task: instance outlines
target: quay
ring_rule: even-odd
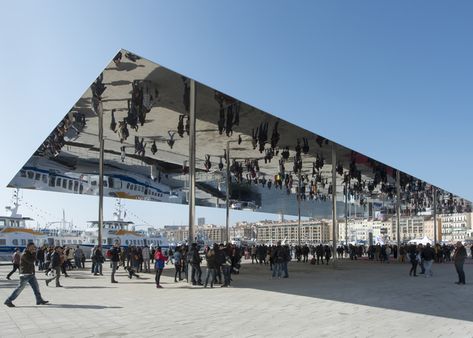
[[[383,264],[367,261],[350,261],[342,260],[336,267],[293,262],[289,263],[289,279],[271,279],[269,267],[244,261],[240,275],[232,275],[233,280],[231,288],[191,286],[185,282],[174,283],[174,267],[166,266],[162,278],[163,289],[155,289],[154,274],[140,273],[140,279],[129,279],[122,268],[117,271],[118,284],[110,284],[110,271],[108,263],[104,264],[104,276],[93,276],[88,269],[71,271],[69,278],[60,277],[64,288],[45,287],[43,272],[36,272],[44,299],[50,300],[50,305],[36,306],[31,288],[27,287],[15,302],[16,308],[0,307],[0,337],[185,337],[339,337],[343,336],[362,337],[374,336],[397,337],[445,337],[450,336],[473,337],[473,314],[471,308],[473,264],[465,264],[467,284],[463,286],[455,285],[456,275],[453,263],[433,264],[433,278],[409,277],[409,264]],[[4,300],[17,285],[18,273],[10,281],[4,279],[10,267],[0,266],[0,293]]]

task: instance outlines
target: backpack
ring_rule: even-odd
[[[106,252],[106,256],[107,258],[111,258],[112,256],[111,250],[109,248]]]

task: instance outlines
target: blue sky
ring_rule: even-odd
[[[0,168],[0,187],[4,187],[119,49],[124,48],[234,96],[248,103],[359,151],[473,201],[473,181],[469,176],[473,163],[471,134],[473,105],[473,1],[414,1],[205,1],[19,1],[2,3],[0,13],[1,74],[0,79],[0,139],[3,146],[3,159]],[[40,221],[60,217],[63,207],[77,225],[97,217],[97,198],[40,192],[24,192],[24,199],[38,209],[22,211]],[[187,223],[187,208],[129,201],[126,207],[149,223],[161,225]],[[197,214],[214,223],[224,224],[224,211],[198,208]],[[233,212],[232,220],[265,218],[266,215]],[[10,189],[0,188],[0,203],[8,204],[11,193]],[[105,215],[111,216],[114,201],[107,199]]]

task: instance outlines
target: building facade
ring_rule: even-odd
[[[441,228],[442,240],[447,241],[462,241],[471,236],[472,228],[472,213],[455,213],[457,214],[441,215],[440,218]]]

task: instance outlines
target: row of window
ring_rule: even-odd
[[[54,187],[61,187],[68,190],[81,193],[83,192],[83,185],[79,181],[63,178],[51,176],[49,180],[49,186]],[[138,184],[127,183],[127,189],[131,191],[136,191],[144,193],[146,195],[158,197],[163,197],[163,194]],[[35,172],[28,170],[20,170],[20,177],[28,177],[29,179],[33,179],[37,181],[41,181],[44,183],[48,183],[48,175]],[[116,185],[110,176],[108,179],[103,181],[103,185],[106,189],[109,185],[111,189]],[[94,180],[91,183],[92,186],[97,186],[98,182]]]
[[[0,221],[0,227],[21,227],[20,225],[20,221],[18,220],[10,220],[8,223],[8,220],[2,219]]]
[[[13,239],[12,241],[12,245],[15,246],[26,246],[28,242],[29,243],[33,243],[35,241],[32,239],[23,239],[17,240],[19,239]],[[7,246],[6,239],[0,239],[0,245]]]
[[[69,179],[53,176],[49,176],[49,187],[61,187],[68,190],[81,193],[83,192],[83,184],[76,180]],[[35,172],[28,170],[26,171],[21,169],[20,174],[21,177],[28,177],[29,179],[33,179],[37,181],[41,181],[44,183],[48,183],[48,175]]]
[[[144,193],[146,195],[161,197],[163,196],[163,194],[138,184],[127,183],[127,184],[126,188],[131,191],[136,191]]]

